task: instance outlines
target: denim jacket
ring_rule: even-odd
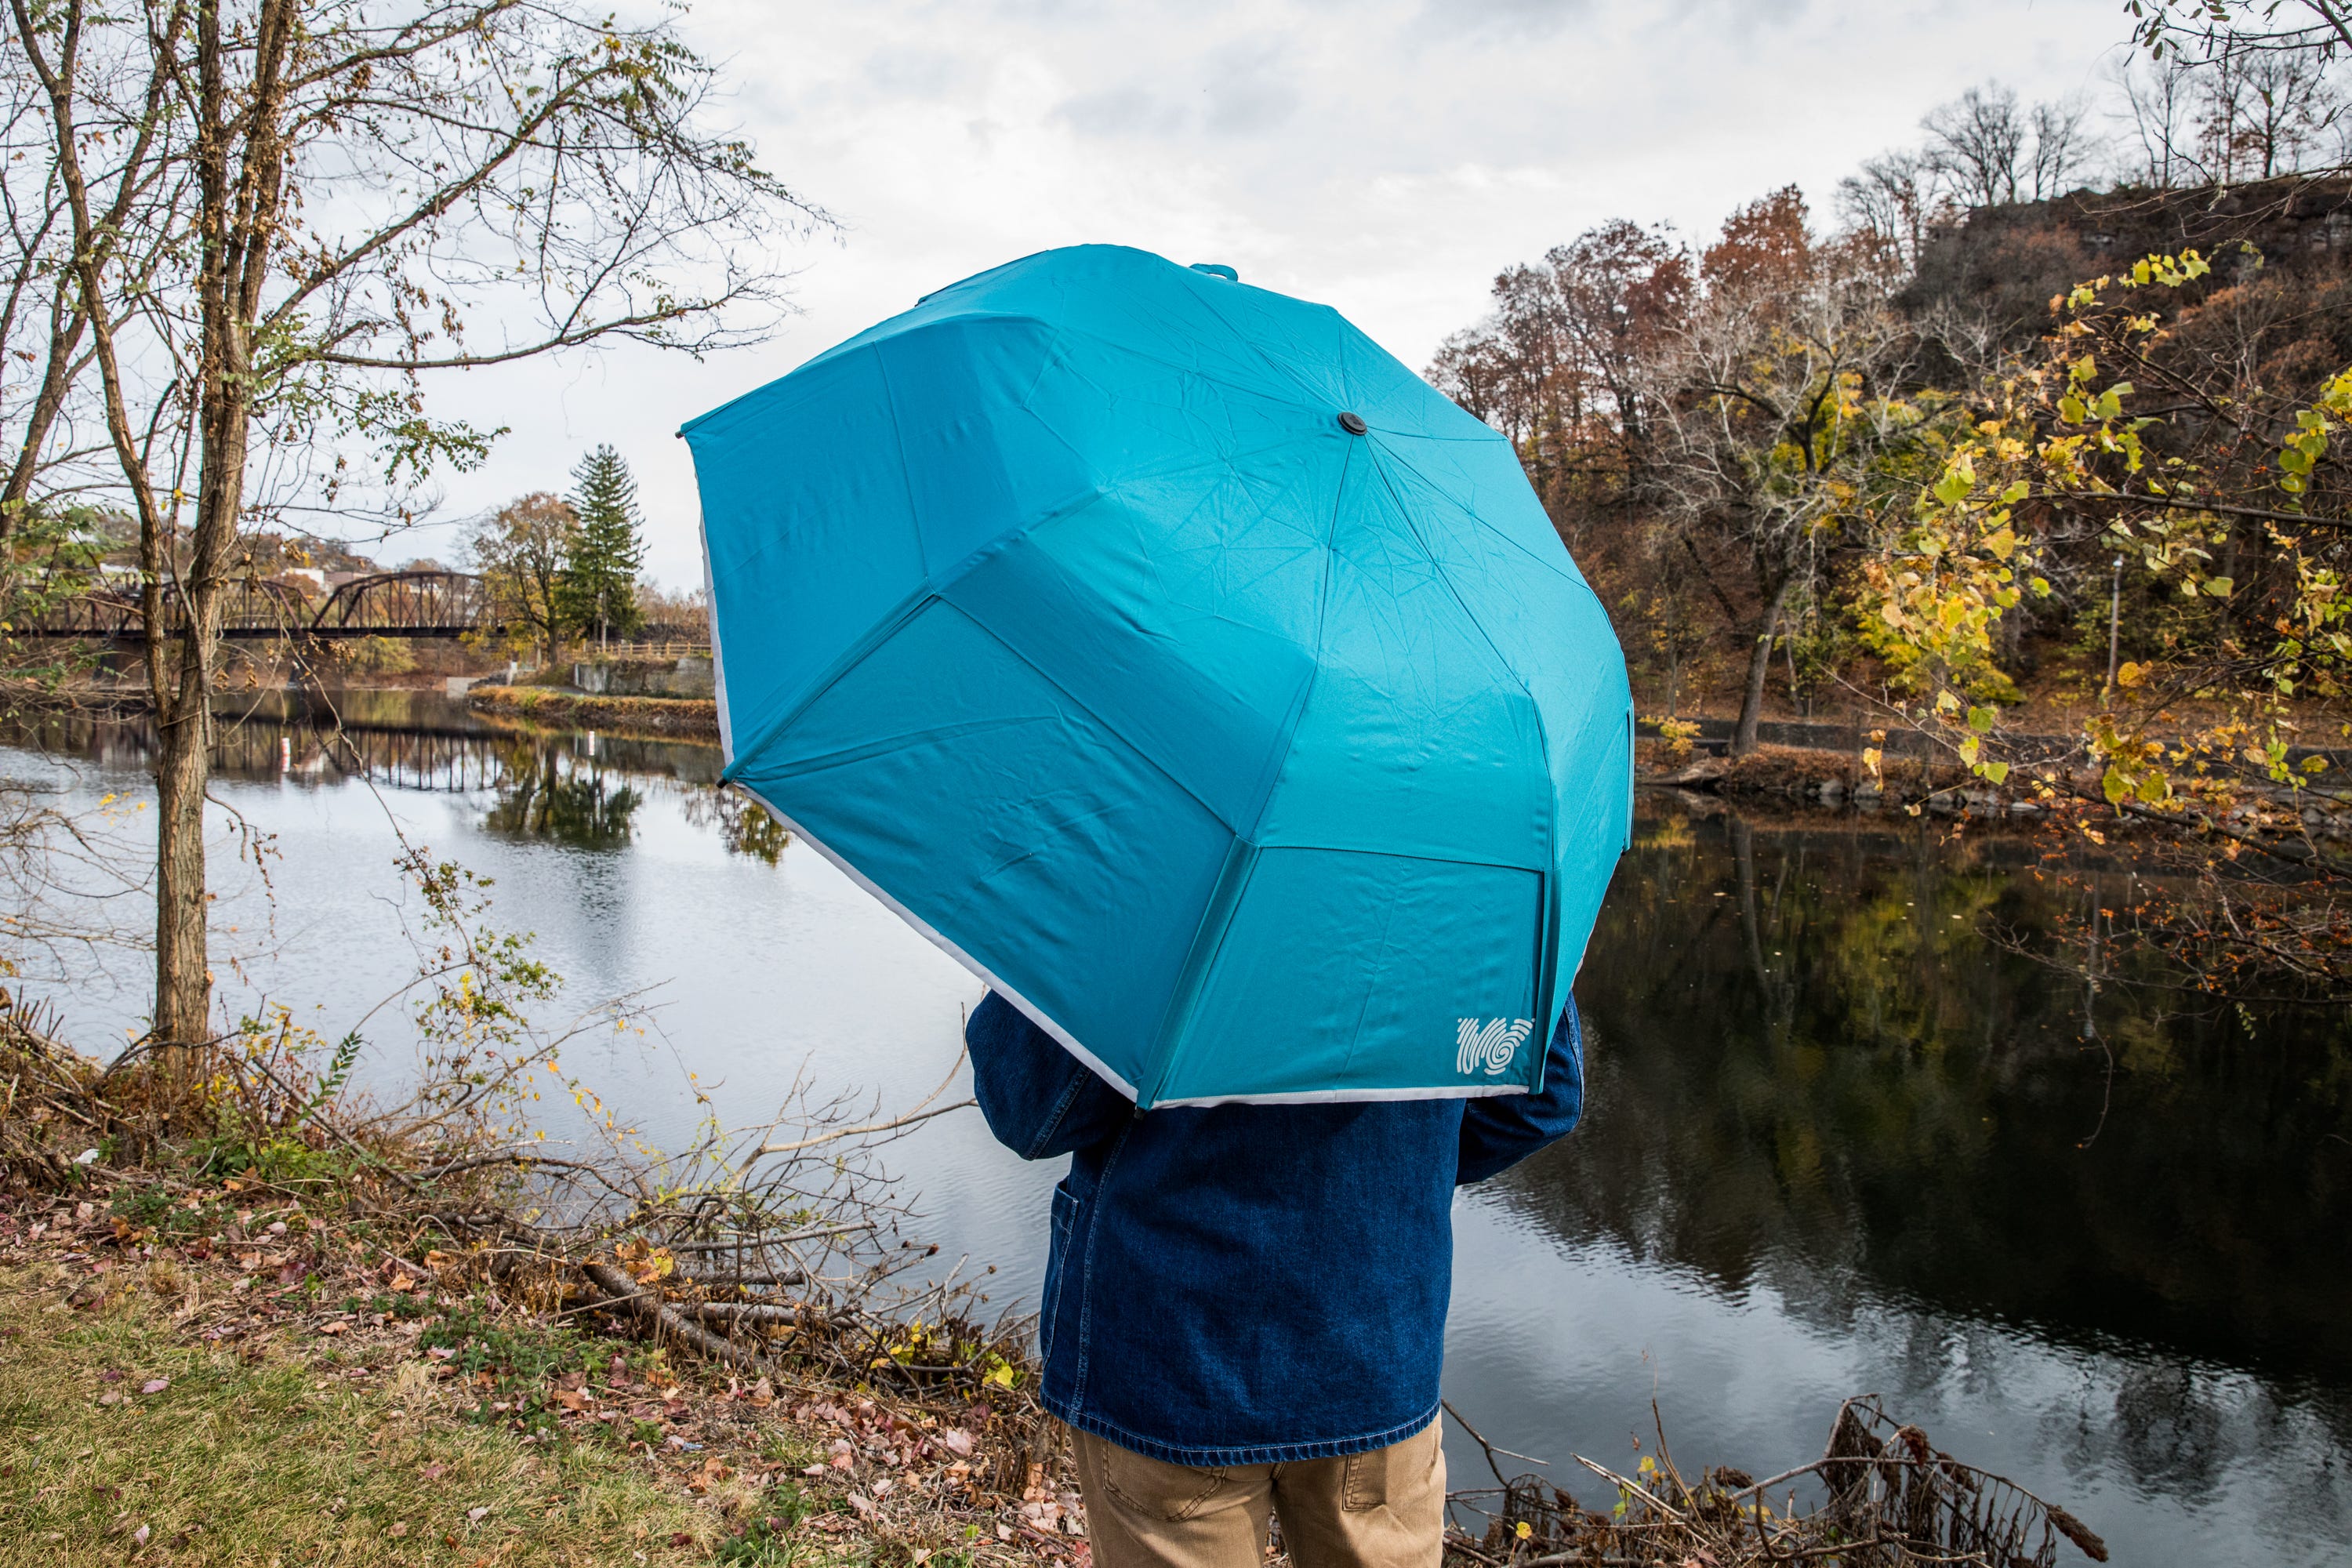
[[[1437,1414],[1452,1258],[1451,1198],[1454,1186],[1488,1178],[1571,1131],[1582,1109],[1581,1025],[1571,1002],[1550,1042],[1541,1094],[1327,1104],[1135,1108],[1001,997],[991,994],[966,1026],[977,1097],[994,1136],[1025,1159],[1075,1155],[1054,1196],[1039,1333],[1044,1405],[1065,1421],[1150,1458],[1198,1468],[1343,1457],[1389,1445],[1421,1431]]]

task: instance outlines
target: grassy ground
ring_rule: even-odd
[[[1066,1534],[1053,1491],[1034,1482],[1026,1497],[985,1496],[971,1476],[992,1431],[986,1408],[927,1413],[840,1390],[756,1385],[637,1341],[605,1338],[568,1319],[371,1262],[348,1233],[310,1218],[283,1196],[225,1191],[176,1201],[160,1224],[153,1188],[124,1184],[84,1197],[24,1196],[0,1204],[0,1563],[554,1565],[710,1563],[855,1568],[1084,1568],[1084,1543]]]
[[[692,1508],[655,1469],[615,1445],[520,1444],[511,1434],[458,1418],[437,1394],[430,1361],[302,1354],[286,1348],[189,1344],[173,1331],[168,1307],[149,1290],[115,1291],[96,1304],[74,1305],[75,1282],[58,1267],[11,1268],[0,1282],[0,1513],[14,1521],[0,1541],[0,1561],[28,1563],[595,1564],[701,1557],[715,1531],[711,1510]]]

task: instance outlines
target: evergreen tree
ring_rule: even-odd
[[[574,489],[569,500],[579,521],[571,539],[557,602],[564,621],[587,637],[600,640],[634,630],[640,619],[635,601],[635,579],[643,556],[634,479],[619,453],[607,443],[590,452],[573,471]]]

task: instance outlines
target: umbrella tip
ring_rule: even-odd
[[[1223,279],[1229,281],[1239,282],[1239,277],[1236,269],[1224,264],[1197,263],[1191,265],[1191,269]]]
[[[1364,436],[1368,430],[1367,423],[1356,413],[1350,411],[1339,414],[1336,420],[1342,429],[1352,436]]]

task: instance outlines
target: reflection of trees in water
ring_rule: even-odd
[[[636,789],[590,759],[572,756],[562,747],[525,741],[517,743],[495,805],[486,816],[486,826],[494,831],[546,838],[579,847],[607,848],[625,846],[633,836],[633,817],[644,799]]]
[[[690,823],[713,828],[729,852],[759,859],[773,867],[791,840],[789,830],[755,802],[730,788],[688,789],[682,803],[682,812]]]
[[[2032,934],[2048,916],[2031,874],[1995,868],[1984,849],[1941,846],[1932,832],[1783,829],[1675,820],[1654,827],[1622,865],[1578,987],[1592,1025],[1591,1117],[1577,1137],[1498,1182],[1507,1200],[1570,1240],[1606,1236],[1639,1255],[1700,1270],[1735,1289],[1765,1277],[1799,1315],[1843,1326],[1861,1300],[1911,1299],[1938,1316],[2029,1321],[2078,1345],[2116,1336],[2352,1390],[2352,1348],[2341,1304],[2352,1296],[2352,1146],[2329,1140],[2344,1127],[2352,1058],[2342,1026],[2308,1013],[2261,1017],[2253,1038],[2232,1014],[2190,1008],[2179,997],[2110,989],[2098,999],[2100,1029],[2119,1045],[2112,1103],[2098,1138],[2106,1062],[2081,1044],[2081,982],[1982,934],[1990,926]]]

